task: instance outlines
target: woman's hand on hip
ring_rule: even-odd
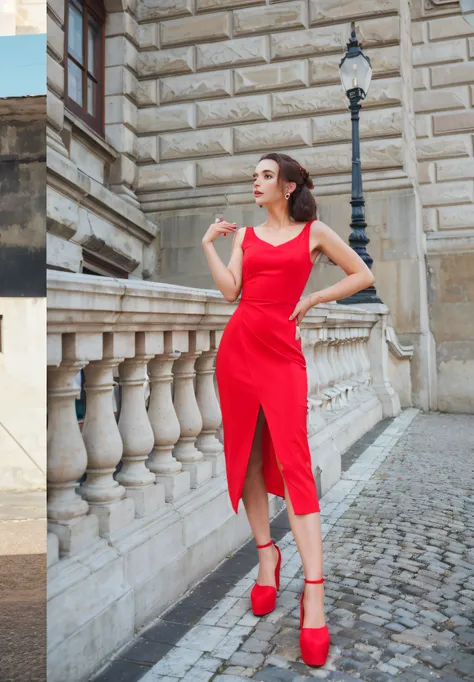
[[[294,310],[290,316],[289,320],[296,318],[297,325],[301,324],[301,322],[310,308],[314,305],[311,301],[310,297],[308,296],[298,301]]]

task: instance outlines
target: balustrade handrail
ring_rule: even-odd
[[[157,282],[147,282],[140,280],[129,280],[48,270],[48,334],[92,331],[125,331],[211,329],[223,329],[241,299],[230,304],[217,289],[204,289]],[[302,323],[302,328],[316,327],[343,326],[371,327],[379,318],[378,314],[354,307],[332,303],[317,305],[309,310]]]
[[[218,290],[195,288],[170,284],[48,271],[48,435],[49,527],[58,537],[62,554],[75,553],[99,534],[105,537],[175,500],[223,471],[223,442],[218,436],[222,422],[215,378],[215,359],[223,331],[239,302],[228,303]],[[330,304],[310,308],[302,323],[302,349],[307,360],[308,398],[330,414],[349,406],[355,395],[364,400],[373,379],[369,346],[375,358],[379,352],[371,341],[374,328],[384,315],[349,306]],[[86,399],[85,419],[79,429],[75,402],[84,388]],[[86,381],[77,386],[78,373],[84,374]],[[117,411],[116,386],[119,386],[120,407]],[[384,367],[378,360],[373,367]]]

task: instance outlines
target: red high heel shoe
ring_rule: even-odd
[[[275,544],[279,556],[275,570],[275,577],[276,587],[268,585],[262,585],[255,583],[250,594],[253,614],[257,616],[263,616],[273,611],[276,605],[277,593],[280,583],[281,552],[278,546],[272,541],[263,545],[257,545],[257,548],[263,548]]]
[[[304,588],[300,600],[300,646],[303,661],[308,665],[315,666],[322,666],[325,662],[328,655],[330,643],[330,636],[327,624],[321,627],[315,628],[303,628],[304,614],[304,608],[303,604],[304,594]],[[317,580],[309,580],[305,579],[305,583],[313,583],[318,584],[324,582],[325,578]]]

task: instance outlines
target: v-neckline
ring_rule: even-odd
[[[264,240],[258,236],[255,230],[255,227],[252,227],[253,232],[256,238],[260,241],[274,248],[278,248],[295,240],[299,238],[305,230],[307,226],[308,223],[306,223],[300,232],[294,237],[280,244],[276,245],[272,244],[268,241]]]

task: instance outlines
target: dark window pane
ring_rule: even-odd
[[[97,36],[97,29],[96,25],[89,22],[88,33],[88,70],[92,75],[96,76],[95,61],[96,54]]]
[[[74,56],[77,61],[81,64],[83,64],[83,22],[82,9],[78,7],[75,4],[69,3],[68,28],[68,50],[70,54]]]
[[[82,106],[83,102],[82,93],[82,72],[80,68],[70,59],[68,59],[68,93],[69,97]]]
[[[91,116],[95,117],[96,113],[96,84],[89,76],[87,83],[87,111]]]

